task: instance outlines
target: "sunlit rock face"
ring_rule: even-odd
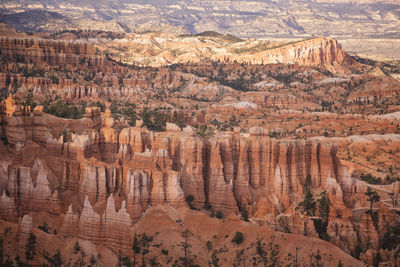
[[[296,208],[303,198],[307,174],[311,177],[311,188],[315,195],[326,191],[332,204],[328,229],[334,243],[348,250],[354,249],[354,239],[358,232],[370,237],[360,242],[377,242],[377,233],[368,216],[362,216],[356,225],[350,222],[351,210],[357,206],[366,206],[364,192],[366,187],[350,177],[346,167],[342,165],[336,156],[337,146],[329,142],[317,141],[280,141],[269,138],[266,131],[258,127],[251,128],[249,134],[231,133],[220,133],[208,139],[201,139],[186,129],[182,131],[171,124],[169,132],[155,133],[140,127],[125,128],[117,132],[113,127],[113,122],[108,110],[101,120],[99,109],[87,109],[85,118],[79,122],[89,127],[80,133],[81,126],[67,123],[67,129],[71,134],[71,141],[63,139],[61,130],[55,135],[60,121],[69,121],[38,112],[14,112],[20,108],[14,102],[15,108],[8,106],[3,114],[3,128],[10,143],[12,154],[2,156],[0,160],[4,167],[2,177],[6,183],[1,196],[0,211],[1,218],[15,222],[25,214],[39,212],[63,216],[62,231],[65,235],[75,235],[112,247],[127,246],[131,243],[130,228],[149,207],[168,204],[176,208],[187,206],[186,197],[192,197],[190,205],[198,209],[208,208],[225,216],[247,210],[250,217],[263,222],[278,230],[314,236],[318,236],[313,227],[313,222],[299,213]],[[389,220],[386,215],[381,221]],[[21,121],[17,125],[11,121]]]
[[[162,1],[143,2],[137,1],[132,2],[110,1],[100,3],[96,2],[84,1],[77,3],[66,3],[59,1],[50,4],[42,2],[27,3],[21,0],[2,4],[2,8],[8,16],[3,16],[1,20],[20,30],[31,32],[44,31],[56,32],[68,29],[94,30],[118,32],[158,32],[173,33],[178,35],[211,31],[234,34],[244,38],[273,36],[278,37],[300,37],[333,35],[333,36],[358,38],[367,37],[398,37],[397,30],[399,19],[395,11],[400,4],[398,0],[388,0],[383,2],[379,0],[327,0],[305,1],[225,1],[221,2],[198,0],[188,2]],[[33,18],[28,23],[18,18],[25,15]],[[61,34],[62,38],[74,38],[68,32]]]
[[[79,65],[83,61],[87,61],[94,65],[101,65],[104,59],[100,56],[96,55],[96,51],[94,46],[90,44],[81,42],[69,42],[31,38],[33,39],[23,38],[4,37],[0,39],[0,48],[5,56],[16,59],[18,58],[23,58],[28,62],[35,64],[41,64],[45,63],[51,65],[57,65],[61,66],[70,65]]]

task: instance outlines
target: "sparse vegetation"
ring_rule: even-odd
[[[49,227],[47,223],[46,222],[45,220],[43,224],[43,225],[38,226],[39,229],[47,233],[49,233]]]
[[[299,203],[297,208],[301,209],[302,213],[304,213],[308,216],[315,216],[316,202],[311,191],[312,180],[310,175],[307,175],[305,182],[305,194],[304,199],[303,201]]]
[[[193,195],[187,195],[186,197],[186,201],[191,209],[195,209],[194,205],[193,201],[194,203],[194,199]]]
[[[63,266],[64,262],[62,258],[61,253],[59,249],[57,249],[56,253],[52,256],[51,257],[47,251],[44,251],[41,253],[43,257],[48,263],[50,267],[59,267]]]
[[[367,199],[370,203],[370,211],[372,211],[373,204],[374,202],[378,202],[380,201],[380,197],[377,193],[376,191],[371,191],[369,187],[368,190],[365,194],[368,198]]]
[[[33,260],[36,255],[37,255],[36,250],[36,246],[37,242],[36,237],[33,233],[30,233],[25,245],[25,251],[26,265],[28,265],[31,260]]]
[[[221,211],[217,211],[216,214],[216,218],[221,219],[224,217],[223,213]]]
[[[205,237],[187,231],[193,224],[180,212],[172,212],[173,207],[164,210],[175,230],[182,233],[182,243],[170,245],[173,240],[161,241],[166,235],[144,233],[117,237],[132,241],[131,247],[115,248],[115,242],[104,231],[98,240],[107,240],[106,246],[115,256],[119,266],[196,266],[196,257],[208,258],[210,266],[245,265],[286,266],[322,266],[324,256],[329,257],[329,264],[343,266],[342,262],[321,250],[290,254],[280,263],[280,247],[265,235],[253,241],[247,231],[259,225],[269,225],[282,232],[308,235],[313,226],[321,239],[337,244],[357,257],[365,258],[377,265],[389,256],[397,258],[399,247],[398,204],[400,168],[398,162],[400,151],[395,135],[400,133],[400,124],[395,120],[400,104],[399,85],[393,78],[362,73],[364,66],[352,67],[351,63],[312,67],[299,64],[252,64],[234,62],[246,57],[230,54],[223,58],[223,49],[237,53],[252,53],[288,44],[263,41],[245,41],[232,35],[206,32],[197,35],[202,48],[194,51],[196,62],[156,67],[144,67],[156,63],[152,59],[167,55],[165,64],[192,56],[176,46],[163,53],[162,43],[168,35],[149,34],[145,44],[129,44],[134,35],[90,31],[78,32],[68,31],[56,34],[42,33],[45,38],[127,38],[121,42],[96,42],[95,56],[76,55],[87,49],[75,49],[74,64],[37,63],[23,55],[8,55],[0,51],[0,70],[3,81],[0,90],[0,99],[5,100],[10,92],[15,96],[0,107],[2,112],[0,134],[3,143],[0,147],[4,161],[0,169],[0,176],[10,179],[2,184],[4,201],[15,206],[4,218],[14,224],[21,215],[37,213],[26,202],[21,182],[33,180],[30,189],[36,189],[37,163],[32,153],[36,153],[46,169],[50,192],[57,191],[65,204],[71,194],[75,217],[82,219],[81,185],[82,163],[95,168],[95,187],[103,193],[97,194],[93,209],[104,221],[105,194],[115,196],[115,212],[129,212],[135,230],[150,229],[151,225],[141,225],[142,211],[161,202],[170,204],[169,186],[179,186],[179,202],[184,195],[188,206],[195,211],[184,210],[186,215],[198,214],[206,227],[229,223],[233,216],[224,201],[231,199],[231,195],[214,196],[221,188],[231,190],[242,220],[248,221],[251,214],[251,223],[236,222],[239,226],[230,234],[218,230]],[[25,254],[14,258],[17,266],[25,266],[42,261],[51,266],[97,266],[102,262],[100,254],[93,255],[81,233],[65,242],[69,251],[50,249],[30,235],[25,246]],[[33,216],[33,231],[41,242],[46,237],[52,239],[51,244],[64,241],[65,230],[54,237],[61,222],[52,217]],[[97,107],[103,112],[109,107],[115,121],[113,130],[109,129],[110,120],[100,117],[68,122],[35,112],[30,114],[39,103],[46,112],[62,118],[77,119],[85,117],[85,107]],[[4,234],[0,239],[0,266],[14,266],[10,256],[18,238]],[[181,132],[153,133],[143,129],[129,129],[129,135],[123,128],[136,125],[137,120],[143,120],[143,127],[156,132],[166,131],[166,122],[172,122],[182,130],[186,125],[192,126]],[[83,147],[83,154],[70,144],[72,136],[94,133]],[[369,213],[373,220],[379,244],[369,237]],[[219,183],[216,187],[212,169],[211,156],[216,159]],[[348,137],[326,147],[322,136],[331,137],[329,142],[336,142],[336,137]],[[396,64],[378,64],[386,71],[395,69]],[[131,171],[142,170],[146,176],[129,176]],[[280,244],[291,241],[289,235],[281,234]],[[187,183],[201,191],[188,193]],[[158,157],[159,149],[166,149],[168,156]],[[255,126],[263,127],[266,132],[249,130]],[[343,168],[351,165],[350,172],[343,177]],[[140,58],[142,67],[129,65]],[[125,187],[133,184],[134,197]],[[24,105],[24,109],[14,108],[14,102]],[[148,57],[136,57],[136,53],[147,53]],[[47,128],[42,125],[47,119],[52,120]],[[378,214],[374,206],[382,200]],[[208,47],[207,42],[218,43],[216,47]],[[97,239],[90,236],[89,241],[97,245]],[[365,206],[365,196],[369,202],[369,209]],[[345,72],[334,72],[338,66]],[[208,218],[201,212],[220,219]],[[63,50],[54,54],[64,56]],[[294,207],[304,215],[293,212]],[[63,259],[69,252],[71,259]],[[232,43],[241,41],[250,45]],[[132,52],[132,58],[123,58]],[[364,196],[365,187],[371,187]],[[160,199],[151,199],[157,193]],[[154,221],[163,225],[164,220]]]
[[[313,220],[316,230],[319,235],[320,238],[324,240],[329,241],[330,237],[327,232],[327,229],[329,221],[329,216],[331,203],[328,196],[326,191],[323,191],[320,195],[319,199],[317,201],[318,207],[318,211],[320,219],[317,219]]]
[[[397,249],[400,244],[400,222],[396,222],[391,226],[387,226],[383,237],[381,241],[381,247],[384,249],[392,250]]]
[[[232,240],[232,243],[234,243],[238,245],[242,244],[244,240],[244,236],[243,233],[239,232],[236,232]]]
[[[376,177],[369,173],[367,174],[362,174],[360,175],[360,179],[370,184],[382,184],[382,180]]]
[[[141,117],[143,121],[143,125],[147,127],[149,130],[154,131],[165,131],[166,123],[168,120],[168,115],[165,113],[158,109],[151,109],[153,110],[148,109],[144,109],[141,115]]]
[[[244,204],[240,210],[242,217],[243,220],[248,222],[249,220],[248,213],[247,209],[245,205]]]
[[[83,105],[78,105],[71,103],[66,103],[62,101],[51,102],[47,101],[42,103],[44,109],[43,111],[58,117],[72,119],[78,119],[82,118],[85,113],[85,106]]]
[[[213,31],[204,31],[193,36],[213,37],[228,41],[235,42],[242,42],[243,40],[233,35],[229,34],[223,34]],[[180,35],[183,37],[191,36],[193,35]]]

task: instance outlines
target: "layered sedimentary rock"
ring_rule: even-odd
[[[101,66],[104,59],[102,56],[97,55],[95,47],[91,44],[83,42],[71,42],[50,40],[35,38],[24,38],[2,37],[0,40],[0,46],[1,54],[11,59],[22,61],[22,60],[28,63],[41,64],[46,63],[50,65],[78,65],[84,63]]]
[[[108,48],[115,52],[123,62],[132,64],[156,67],[179,63],[193,63],[208,59],[213,61],[228,62],[234,62],[250,64],[274,64],[278,63],[287,64],[297,64],[303,66],[314,66],[325,67],[331,71],[340,73],[347,72],[349,68],[357,67],[357,63],[346,53],[341,46],[335,39],[328,37],[321,37],[313,38],[296,42],[287,43],[262,41],[253,39],[244,42],[234,43],[221,39],[216,38],[198,37],[193,37],[189,43],[186,38],[179,38],[175,36],[163,34],[145,35],[132,34],[121,40],[117,39],[110,42]],[[125,84],[137,85],[140,80],[131,81],[126,79]],[[179,55],[174,55],[179,46]],[[98,45],[100,49],[105,49],[102,45]]]
[[[62,190],[79,191],[81,204],[87,195],[92,203],[104,201],[109,194],[119,191],[136,200],[127,202],[127,210],[139,203],[144,209],[148,201],[155,203],[169,202],[178,204],[183,202],[182,191],[186,195],[193,195],[196,206],[201,207],[207,202],[219,210],[227,212],[237,212],[237,207],[246,206],[250,207],[262,196],[267,198],[278,211],[293,207],[293,194],[300,194],[304,191],[301,185],[308,173],[312,174],[314,187],[321,187],[327,183],[324,179],[332,177],[336,180],[335,174],[340,167],[334,157],[334,146],[308,142],[276,142],[259,133],[254,133],[247,137],[238,135],[219,135],[205,142],[189,133],[181,132],[154,134],[142,128],[126,128],[121,131],[117,140],[115,130],[111,128],[110,116],[106,114],[104,126],[100,131],[103,138],[99,138],[96,120],[97,116],[92,116],[87,124],[93,129],[81,134],[72,134],[71,142],[58,143],[50,140],[59,140],[61,136],[53,136],[48,141],[53,154],[50,161],[60,158],[66,165],[60,170]],[[23,167],[22,172],[24,177],[30,177],[29,168]],[[8,129],[13,125],[5,124],[5,133],[11,133]],[[36,122],[38,115],[30,114],[31,120]],[[80,163],[75,162],[76,158],[83,159]],[[51,146],[62,146],[56,150]],[[39,126],[32,124],[33,129]],[[98,156],[104,153],[109,156]],[[106,158],[105,162],[101,162],[102,158]],[[25,127],[21,125],[22,132]],[[54,132],[53,128],[48,132]],[[99,161],[93,161],[95,157]]]
[[[356,62],[348,55],[347,55],[341,46],[334,38],[316,38],[292,44],[291,44],[278,48],[268,49],[264,51],[252,54],[239,55],[235,54],[220,55],[216,55],[216,58],[226,61],[235,61],[243,63],[256,64],[269,64],[273,63],[296,64],[307,66],[324,66],[334,72],[341,72],[345,69],[343,67],[347,65],[353,64]]]
[[[18,85],[19,85],[24,88],[34,89],[45,88],[49,87],[52,83],[50,79],[41,77],[24,77],[20,74],[0,73],[0,87],[3,88],[12,88]],[[61,86],[67,86],[68,84],[63,83]]]
[[[181,130],[173,125],[169,125],[169,132],[155,133],[141,127],[130,127],[118,131],[112,127],[114,122],[108,110],[103,114],[96,108],[88,108],[84,119],[74,121],[61,119],[43,113],[38,110],[34,112],[25,111],[10,97],[2,106],[2,133],[9,141],[7,146],[14,154],[1,156],[2,171],[1,180],[7,179],[6,187],[1,197],[0,214],[2,219],[13,221],[29,213],[45,212],[63,218],[62,233],[68,236],[74,235],[115,248],[123,247],[129,251],[131,225],[141,217],[148,207],[166,204],[177,208],[187,205],[185,198],[193,208],[208,209],[226,216],[247,210],[251,218],[260,223],[269,225],[277,230],[318,237],[313,221],[320,219],[304,216],[296,209],[301,201],[306,190],[306,177],[310,174],[311,180],[310,188],[316,197],[325,190],[332,204],[327,230],[332,242],[344,249],[351,251],[359,244],[371,242],[375,247],[379,241],[379,230],[369,215],[365,214],[368,204],[365,195],[368,185],[350,177],[347,167],[343,166],[336,156],[337,145],[321,141],[305,141],[277,140],[269,138],[266,131],[260,127],[251,128],[249,133],[219,133],[209,139],[202,139],[194,135],[191,129]],[[390,223],[389,209],[382,207],[380,223]],[[358,207],[362,212],[356,221],[351,220]],[[387,198],[389,191],[383,187],[380,193]],[[64,138],[63,130],[69,134]]]
[[[100,243],[116,249],[125,249],[129,247],[130,243],[130,228],[132,223],[131,218],[126,209],[126,202],[123,200],[121,207],[117,211],[113,195],[111,193],[106,202],[106,208],[101,212],[96,212],[88,198],[85,198],[82,211],[78,211],[74,212],[71,206],[69,207],[63,222],[61,230],[65,235],[74,235]]]

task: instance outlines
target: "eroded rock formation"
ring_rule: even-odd
[[[60,119],[37,110],[33,113],[20,106],[11,97],[2,104],[2,140],[8,140],[8,145],[1,145],[2,150],[8,149],[12,153],[2,153],[0,159],[2,167],[1,180],[8,179],[1,193],[0,214],[1,219],[15,221],[27,214],[43,212],[62,218],[62,233],[68,236],[75,235],[109,247],[129,249],[131,242],[130,227],[149,207],[166,204],[177,208],[188,205],[185,200],[191,195],[190,206],[199,210],[221,213],[224,217],[247,209],[250,219],[261,224],[266,224],[276,230],[318,237],[315,218],[304,216],[297,209],[308,186],[316,196],[326,191],[332,205],[328,220],[327,231],[333,243],[350,253],[356,246],[370,244],[377,247],[381,230],[365,211],[368,205],[365,194],[369,186],[351,177],[346,166],[342,165],[336,156],[337,145],[322,141],[295,141],[270,139],[263,128],[251,128],[248,134],[223,132],[207,139],[199,138],[189,128],[182,131],[170,124],[168,132],[154,133],[140,127],[125,128],[119,131],[113,128],[113,120],[108,109],[103,115],[98,108],[87,108],[85,118],[80,120],[70,120]],[[395,215],[384,205],[379,208],[379,224],[383,225],[389,223]],[[381,186],[379,193],[388,198],[389,189]],[[306,185],[307,174],[311,176],[311,184]],[[353,217],[359,210],[361,215]]]
[[[101,66],[104,59],[103,57],[96,54],[96,50],[94,46],[88,43],[82,42],[73,42],[49,40],[36,38],[26,38],[2,37],[0,40],[0,46],[1,54],[16,61],[20,61],[22,60],[29,63],[40,64],[47,63],[45,64],[62,66],[69,65],[78,65],[84,63]]]

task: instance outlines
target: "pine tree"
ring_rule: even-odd
[[[270,248],[269,259],[269,266],[280,266],[279,259],[280,250],[280,246],[277,244],[275,244],[271,241],[269,244]]]
[[[184,256],[179,259],[183,262],[183,266],[187,267],[192,265],[194,260],[193,259],[190,249],[193,246],[187,241],[189,240],[189,236],[191,233],[190,231],[186,230],[182,233],[182,237],[184,238],[184,241],[179,244],[178,246],[182,247],[184,254]]]
[[[63,143],[66,143],[68,139],[67,135],[67,131],[68,130],[64,129],[62,134],[63,136]]]
[[[3,237],[0,237],[0,265],[3,264],[3,257],[4,259],[3,250],[3,246],[4,240],[3,242]]]
[[[256,243],[256,257],[254,257],[254,260],[255,264],[261,263],[265,266],[269,265],[268,264],[268,255],[267,251],[266,244],[263,240],[263,238],[257,238]]]
[[[318,200],[318,209],[319,215],[322,219],[324,223],[327,223],[329,216],[331,203],[327,195],[327,192],[325,191],[320,194],[320,198]]]
[[[306,191],[306,193],[303,201],[299,203],[299,207],[301,208],[302,213],[304,213],[308,216],[314,216],[315,214],[315,209],[316,203],[311,192],[312,191]]]
[[[305,187],[306,192],[304,198],[304,200],[303,201],[299,203],[298,208],[301,208],[302,213],[304,213],[308,216],[314,216],[315,214],[316,202],[311,191],[312,180],[310,175],[308,175],[306,176]]]
[[[11,231],[11,227],[6,227],[5,230],[4,235],[0,237],[0,266],[7,263],[7,260],[9,263],[9,257],[7,253],[7,258],[8,258],[5,262],[4,259],[4,254],[5,256],[4,249],[4,243],[5,239],[10,231]],[[10,243],[11,242],[7,243],[10,244]],[[9,246],[8,247],[9,249]]]
[[[305,183],[306,189],[306,191],[311,191],[312,181],[311,176],[309,173],[306,177]]]
[[[238,267],[242,265],[242,264],[245,260],[245,256],[244,254],[245,250],[243,249],[239,250],[236,251],[236,255],[233,265],[234,267]]]
[[[245,205],[243,205],[243,207],[241,209],[241,214],[244,221],[248,222],[249,220],[248,213],[247,209]]]
[[[380,201],[380,197],[376,191],[371,191],[369,187],[368,190],[365,194],[367,197],[367,199],[370,203],[370,207],[369,211],[372,216],[372,212],[373,204],[374,202],[378,202]]]
[[[329,221],[329,216],[331,203],[328,196],[326,191],[325,191],[320,194],[320,198],[318,200],[318,211],[319,215],[321,218],[321,227],[319,232],[318,233],[320,238],[324,240],[328,240],[331,238],[330,237],[327,232],[327,229]]]
[[[142,266],[146,266],[145,263],[145,256],[150,252],[149,249],[150,245],[153,240],[153,237],[146,235],[146,233],[143,233],[139,241],[141,254],[142,254]]]
[[[63,262],[62,258],[59,248],[56,253],[52,256],[50,257],[48,252],[47,251],[43,251],[42,254],[45,259],[50,265],[52,267],[60,267],[64,264],[64,260]]]
[[[133,264],[134,267],[136,266],[136,255],[140,253],[140,247],[139,240],[138,240],[136,232],[135,233],[134,238],[132,246],[133,254],[134,255]]]
[[[30,233],[30,234],[25,245],[26,251],[25,250],[26,261],[26,265],[28,265],[29,261],[31,261],[34,257],[36,254],[36,245],[37,241],[36,240],[36,236],[32,233]]]

